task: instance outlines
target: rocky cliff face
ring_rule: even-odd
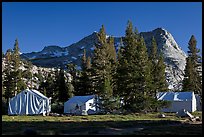
[[[32,73],[32,80],[27,77],[28,76],[26,72],[27,71],[28,71],[29,66],[28,62],[24,61],[20,61],[20,65],[19,70],[21,70],[21,72],[22,80],[24,81],[28,88],[32,88],[37,89],[39,88],[40,82],[39,77],[42,77],[44,82],[46,81],[46,78],[50,73],[53,78],[55,77],[55,72],[60,70],[56,68],[47,68],[34,65],[31,64],[30,68],[31,68],[30,72]],[[8,69],[8,66],[10,66],[10,71],[13,71],[13,68],[14,66],[8,62],[8,61],[4,56],[2,59],[2,81],[4,81],[6,75],[5,73],[5,69]],[[65,78],[69,81],[73,80],[72,79],[71,74],[70,74],[65,71],[64,70],[65,74]]]
[[[158,47],[158,49],[163,55],[165,60],[166,68],[166,78],[168,82],[169,86],[169,89],[176,90],[178,90],[182,88],[181,81],[183,80],[183,76],[186,62],[186,58],[187,56],[185,53],[179,46],[176,42],[171,34],[166,30],[162,28],[158,28],[154,30],[149,32],[142,32],[141,34],[144,38],[147,46],[148,48],[149,49],[151,45],[151,39],[154,35],[155,40],[156,39]]]
[[[156,39],[158,45],[158,49],[163,55],[165,60],[166,68],[166,78],[169,85],[169,89],[173,90],[177,90],[181,89],[181,82],[183,78],[184,68],[185,68],[186,60],[187,55],[185,53],[179,46],[176,42],[171,34],[166,30],[162,28],[158,28],[154,30],[149,32],[142,32],[140,33],[144,38],[148,49],[150,49],[152,36]],[[78,65],[78,68],[80,68],[81,60],[81,58],[83,54],[83,50],[86,49],[87,56],[92,56],[93,51],[95,42],[97,42],[97,35],[96,37],[97,32],[93,32],[92,34],[71,45],[66,47],[52,46],[45,47],[42,51],[23,54],[21,54],[21,57],[26,59],[32,61],[32,63],[38,66],[49,67],[57,67],[61,66],[65,68],[67,63],[73,63]],[[115,43],[116,51],[120,45],[120,37],[115,37]]]

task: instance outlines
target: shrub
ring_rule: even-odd
[[[59,103],[55,103],[51,104],[51,112],[56,113],[58,113],[63,114],[64,110],[64,104],[61,102],[57,102]]]

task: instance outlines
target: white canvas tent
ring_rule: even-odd
[[[98,112],[97,105],[97,96],[95,95],[88,95],[86,96],[75,96],[71,98],[67,101],[64,104],[64,113],[71,114],[75,114],[79,115],[84,114],[94,114]]]
[[[22,91],[14,97],[9,100],[8,115],[31,115],[42,114],[44,115],[50,112],[51,110],[51,100],[52,99],[48,98],[38,91],[36,90],[35,90],[26,89]]]
[[[168,108],[164,108],[160,111],[165,112],[177,112],[183,110],[185,110],[189,112],[193,112],[196,111],[196,98],[194,92],[158,92],[157,97],[158,100],[163,100],[170,101],[171,103],[171,104]]]

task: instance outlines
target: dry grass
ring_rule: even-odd
[[[77,116],[63,116],[59,117],[49,116],[12,116],[2,115],[2,134],[5,135],[11,134],[12,135],[19,135],[24,134],[25,129],[31,129],[37,132],[37,134],[46,135],[57,135],[61,134],[65,135],[69,134],[86,135],[98,135],[102,134],[121,135],[131,134],[136,135],[157,135],[170,134],[175,135],[179,134],[184,135],[202,135],[202,122],[197,124],[191,122],[191,124],[187,118],[180,118],[176,117],[174,113],[165,113],[166,118],[158,118],[159,113],[143,114],[135,113],[137,114],[119,115],[99,115]],[[197,112],[194,116],[201,116],[203,113]]]

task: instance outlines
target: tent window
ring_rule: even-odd
[[[94,103],[89,103],[89,106],[92,106],[93,104]]]

